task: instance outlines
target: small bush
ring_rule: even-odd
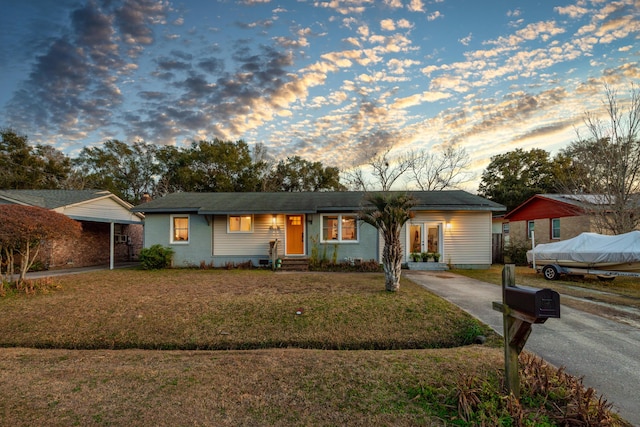
[[[530,247],[529,242],[512,239],[509,244],[505,246],[504,251],[505,258],[508,258],[509,262],[519,266],[524,266],[528,265],[526,254]]]
[[[171,248],[157,244],[147,248],[143,248],[140,253],[139,257],[142,269],[150,270],[167,268],[171,266],[171,263],[174,252]]]

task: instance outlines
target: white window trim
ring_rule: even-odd
[[[359,243],[360,233],[359,226],[360,220],[359,222],[356,214],[325,214],[321,215],[320,234],[320,243],[336,243],[351,244],[355,244]],[[342,220],[343,216],[346,217],[354,217],[356,236],[357,238],[354,240],[342,240]],[[326,217],[337,217],[338,225],[337,236],[338,234],[338,239],[324,240],[323,236],[324,234],[324,223]]]
[[[239,215],[227,215],[226,225],[227,227],[227,233],[230,234],[250,234],[254,232],[254,229],[255,219],[253,214],[241,214]],[[250,230],[246,231],[240,230],[236,231],[232,231],[230,228],[230,218],[233,217],[245,217],[248,216],[251,218],[251,226]]]
[[[191,233],[190,229],[191,225],[190,214],[170,214],[170,244],[189,244],[190,242]],[[175,233],[174,232],[174,218],[187,218],[187,228],[188,240],[174,240]]]
[[[526,224],[527,230],[527,239],[531,240],[530,239],[532,238],[532,233],[531,235],[532,230],[535,234],[535,221],[533,220],[528,220]],[[533,225],[533,229],[531,229],[528,225],[532,223]]]

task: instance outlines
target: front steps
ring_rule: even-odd
[[[284,258],[281,265],[280,270],[285,271],[309,271],[309,258]]]

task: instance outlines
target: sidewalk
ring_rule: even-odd
[[[525,349],[535,353],[557,367],[565,367],[567,372],[582,379],[585,386],[592,387],[613,405],[614,410],[633,425],[640,426],[640,407],[638,393],[638,385],[640,381],[640,328],[617,322],[567,307],[561,306],[561,319],[549,319],[546,323],[533,325],[533,330],[526,344]],[[500,286],[490,284],[448,272],[403,271],[404,276],[443,298],[457,305],[502,335],[502,313],[493,310],[492,301],[502,301],[502,290]]]
[[[65,269],[48,270],[32,272],[27,273],[26,278],[29,279],[33,279],[56,276],[65,275],[78,274],[93,271],[105,270],[109,270],[109,264],[95,266],[81,267]],[[114,269],[126,268],[139,266],[139,262],[123,262],[121,263],[117,263],[114,267]]]

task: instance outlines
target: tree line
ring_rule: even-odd
[[[339,169],[303,159],[296,155],[276,163],[268,158],[265,147],[259,143],[252,149],[242,140],[234,142],[218,140],[193,142],[189,147],[162,146],[140,142],[130,144],[117,140],[108,140],[100,147],[84,147],[76,158],[71,158],[50,146],[38,144],[31,146],[27,136],[20,135],[11,129],[3,129],[1,133],[0,152],[0,189],[77,189],[94,188],[107,190],[133,204],[139,203],[145,193],[158,197],[171,192],[183,191],[187,192],[312,191],[343,190],[347,188],[340,182]]]

